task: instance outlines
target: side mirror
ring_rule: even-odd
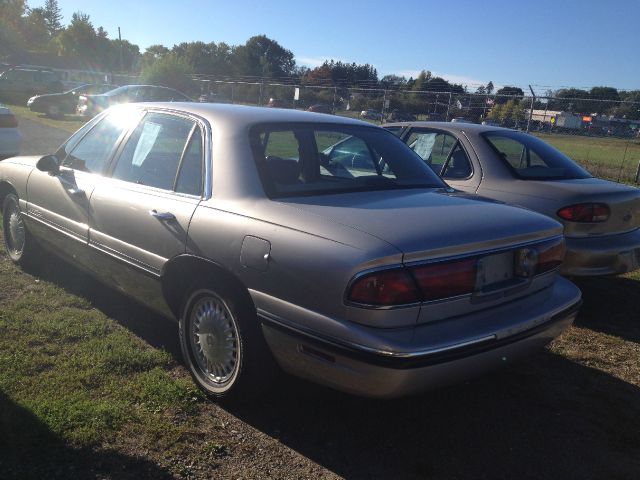
[[[41,171],[46,172],[53,176],[59,175],[60,171],[60,166],[57,157],[53,155],[46,155],[41,158],[37,163],[36,168]]]

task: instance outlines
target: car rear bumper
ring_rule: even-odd
[[[280,365],[287,372],[349,393],[376,398],[391,398],[406,395],[452,383],[510,363],[544,346],[556,337],[574,321],[581,302],[580,290],[566,279],[558,278],[554,285],[524,301],[515,301],[499,307],[444,321],[411,326],[410,341],[398,343],[397,329],[367,329],[379,338],[376,346],[348,343],[336,338],[327,338],[316,332],[300,329],[259,310],[266,340]]]
[[[22,136],[17,128],[0,128],[0,159],[6,158],[19,155],[22,143]]]
[[[590,276],[620,274],[632,271],[640,268],[640,229],[622,234],[601,236],[585,238],[566,238],[567,251],[561,274],[569,276]]]

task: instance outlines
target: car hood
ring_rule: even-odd
[[[557,222],[545,216],[526,210],[480,199],[472,199],[465,195],[438,190],[419,190],[379,191],[281,199],[278,203],[295,209],[307,216],[319,217],[361,231],[393,245],[403,253],[405,261],[444,257],[499,248],[537,240],[562,234],[562,226]]]

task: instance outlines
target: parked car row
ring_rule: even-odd
[[[84,117],[91,118],[111,106],[124,103],[151,102],[190,102],[195,101],[178,90],[166,87],[149,85],[128,85],[120,87],[104,84],[86,84],[62,93],[38,95],[32,97],[28,100],[27,105],[31,111],[44,113],[52,117],[57,117],[67,114],[77,114]]]
[[[112,107],[97,115],[51,155],[11,158],[0,163],[0,191],[4,241],[9,257],[16,263],[36,262],[42,246],[91,271],[98,279],[177,320],[183,358],[196,384],[213,398],[235,400],[254,397],[271,385],[276,368],[349,393],[384,398],[406,395],[456,381],[512,362],[545,345],[574,321],[581,303],[580,289],[559,274],[567,247],[563,231],[580,238],[638,236],[640,205],[639,191],[600,183],[566,159],[556,158],[541,146],[499,129],[483,130],[460,124],[451,132],[441,125],[395,124],[384,129],[358,120],[300,111],[201,103],[137,103]],[[486,197],[508,190],[506,169],[522,196],[538,198],[541,214]],[[629,245],[630,259],[615,263],[616,272],[639,267],[640,244]],[[473,189],[454,189],[444,181],[478,183]],[[590,264],[577,263],[578,273],[604,273]],[[566,205],[554,194],[543,200],[546,190],[565,190]],[[560,216],[548,206],[560,202]],[[479,160],[490,154],[494,156],[490,164]],[[594,188],[592,199],[586,194],[589,183]]]

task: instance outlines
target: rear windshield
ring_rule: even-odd
[[[506,130],[504,131],[494,131],[482,133],[483,136],[518,178],[526,180],[578,179],[592,177],[589,173],[564,154],[550,145],[531,135],[519,132]]]
[[[379,128],[323,124],[271,124],[254,127],[251,132],[251,143],[265,190],[270,197],[329,194],[359,191],[422,188],[442,188],[447,187],[418,156],[393,134]]]

